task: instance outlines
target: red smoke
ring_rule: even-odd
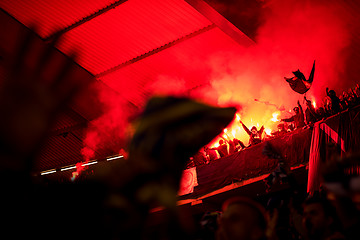
[[[343,53],[350,43],[350,34],[347,28],[347,19],[339,13],[336,2],[326,2],[326,4],[318,4],[314,2],[284,1],[273,1],[268,6],[264,23],[259,29],[255,40],[256,44],[249,48],[236,51],[218,54],[213,56],[211,81],[212,87],[212,96],[216,90],[219,105],[236,102],[242,106],[240,114],[244,123],[250,127],[254,125],[272,128],[278,123],[271,122],[272,114],[280,108],[284,107],[286,111],[281,112],[281,118],[292,116],[288,111],[294,107],[299,99],[303,105],[303,96],[293,91],[285,81],[283,77],[293,77],[292,71],[299,69],[308,77],[314,60],[316,60],[315,75],[313,85],[306,95],[311,100],[315,99],[320,106],[326,92],[325,88],[335,89],[338,94],[354,85],[346,85],[343,78],[343,74],[348,56]],[[238,136],[242,140],[247,141],[247,135],[243,132],[242,136]],[[261,101],[253,101],[257,98]]]
[[[283,77],[293,77],[292,71],[299,69],[308,77],[314,60],[316,60],[314,83],[311,88],[306,94],[308,99],[316,101],[319,107],[324,97],[326,88],[335,89],[338,94],[355,84],[350,81],[343,81],[346,65],[349,58],[348,50],[351,43],[348,20],[344,11],[340,11],[338,1],[291,1],[265,1],[262,18],[266,20],[258,29],[254,45],[247,48],[241,47],[231,48],[225,44],[221,52],[213,52],[210,43],[203,42],[209,45],[208,51],[200,56],[194,55],[190,52],[177,52],[178,59],[162,59],[161,52],[142,61],[157,59],[157,63],[163,61],[168,69],[160,69],[159,63],[155,69],[163,73],[155,76],[149,76],[150,80],[144,82],[143,88],[147,94],[160,94],[185,95],[209,103],[221,106],[229,104],[239,106],[239,114],[242,120],[249,128],[253,125],[263,125],[267,128],[274,128],[278,122],[271,121],[274,113],[279,114],[278,118],[282,118],[292,116],[288,111],[294,107],[299,99],[303,105],[303,96],[293,91]],[[106,107],[103,116],[93,121],[84,144],[95,151],[101,143],[109,143],[118,152],[129,134],[128,118],[131,113],[125,99],[130,97],[138,88],[130,79],[125,78],[127,69],[125,68],[113,73],[122,76],[122,81],[114,82],[103,82],[117,90],[121,84],[126,91],[111,96],[100,93],[100,98]],[[228,133],[236,129],[238,138],[246,142],[248,137],[236,122],[234,126],[229,126]],[[182,44],[189,44],[197,38],[186,40]],[[175,51],[180,48],[174,46],[165,51]],[[169,61],[174,66],[169,68]],[[204,34],[212,34],[215,30]]]
[[[71,180],[74,181],[75,181],[75,180],[81,173],[81,172],[85,170],[86,168],[87,167],[83,166],[83,163],[77,163],[76,166],[76,171],[71,173],[73,174],[72,175]]]
[[[105,91],[99,89],[98,96],[98,100],[102,103],[103,109],[103,114],[95,120],[91,121],[88,127],[84,141],[84,147],[82,150],[82,154],[86,160],[96,157],[96,151],[108,152],[110,154],[116,154],[121,152],[124,145],[129,137],[130,126],[128,123],[128,119],[131,114],[131,110],[126,103],[121,95],[117,94],[114,92]]]

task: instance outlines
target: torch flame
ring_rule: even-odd
[[[316,101],[314,99],[312,102],[314,108],[316,108]]]
[[[279,113],[277,112],[275,112],[271,115],[274,116],[270,119],[274,122],[278,122],[280,120],[277,118],[279,115]]]
[[[265,132],[267,135],[271,135],[272,130],[268,128],[264,130],[266,131]]]
[[[230,139],[230,136],[227,134],[228,130],[226,127],[223,131],[224,133],[224,138],[226,139]]]
[[[233,128],[232,133],[233,137],[236,138],[236,130],[234,129]]]

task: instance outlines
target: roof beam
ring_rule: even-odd
[[[255,44],[255,42],[245,34],[241,31],[224,17],[209,5],[205,2],[201,0],[184,0],[205,17],[212,22],[220,29],[238,43],[242,46],[250,46],[254,44]]]
[[[45,41],[49,41],[56,37],[57,36],[61,35],[81,25],[93,19],[120,5],[127,1],[128,0],[120,0],[118,1],[117,1],[104,8],[103,8],[96,12],[86,17],[85,17],[71,25],[63,29],[58,31],[43,39]]]
[[[97,78],[99,78],[116,71],[122,68],[141,60],[173,46],[186,40],[191,38],[208,31],[217,27],[216,26],[215,24],[211,24],[201,29],[191,33],[187,35],[168,43],[160,47],[150,51],[144,54],[129,60],[113,67],[94,76]]]

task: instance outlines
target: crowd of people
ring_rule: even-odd
[[[211,215],[211,228],[205,218],[197,229],[193,224],[192,215],[184,216],[177,206],[177,197],[181,176],[189,157],[194,155],[199,148],[213,139],[231,122],[236,112],[235,108],[222,108],[205,105],[186,98],[162,97],[151,99],[138,119],[138,125],[129,145],[129,155],[127,161],[114,161],[87,178],[65,183],[32,176],[31,172],[37,154],[47,136],[49,128],[61,109],[66,106],[76,93],[93,79],[81,79],[71,84],[72,67],[78,66],[71,59],[65,58],[64,65],[56,64],[60,69],[50,69],[55,73],[52,79],[45,79],[48,63],[55,60],[56,50],[50,43],[37,58],[32,55],[35,34],[28,28],[15,56],[2,53],[0,67],[2,79],[0,108],[4,114],[1,119],[0,130],[0,169],[2,195],[0,203],[2,222],[1,232],[4,238],[17,239],[33,238],[40,239],[190,239],[198,240],[205,239],[227,240],[236,239],[264,240],[299,239],[359,239],[359,204],[355,204],[357,189],[346,192],[329,191],[324,194],[319,194],[320,200],[307,198],[300,205],[301,191],[292,179],[291,172],[285,172],[288,180],[292,184],[291,193],[272,197],[265,205],[253,199],[242,197],[226,198],[222,209]],[[163,220],[158,223],[162,227],[155,230],[149,222],[150,210],[161,206],[164,210]],[[329,176],[338,176],[330,171]],[[248,133],[256,135],[252,130]],[[331,201],[331,205],[323,202]]]
[[[319,191],[309,195],[306,190],[299,187],[289,171],[280,159],[278,166],[264,180],[268,194],[265,199],[253,199],[245,197],[232,197],[226,200],[221,211],[203,213],[208,221],[202,221],[199,239],[212,239],[216,240],[243,239],[276,240],[288,239],[293,240],[331,240],[360,239],[360,192],[358,187],[347,187],[346,181],[351,182],[359,178],[357,174],[352,175],[346,175],[341,167],[330,167],[334,163],[329,163],[322,171],[325,183]],[[360,92],[359,83],[355,87],[343,92],[339,97],[334,90],[326,89],[326,95],[321,106],[314,107],[313,103],[304,96],[306,107],[304,111],[299,100],[294,108],[294,115],[288,118],[280,119],[282,123],[278,124],[278,131],[273,132],[273,137],[284,135],[297,129],[312,127],[315,122],[323,120],[360,104]],[[259,132],[255,126],[250,130],[240,121],[244,129],[249,135],[249,146],[262,142],[265,138],[258,138],[254,141]],[[275,182],[288,183],[290,187],[287,191],[270,194],[268,191]],[[359,166],[359,156],[355,155],[342,160],[343,162],[352,161],[353,166]],[[341,190],[332,184],[339,183],[344,186]],[[328,178],[332,178],[328,185],[326,182]],[[221,148],[224,149],[224,141]],[[241,149],[247,148],[243,145]]]
[[[354,88],[351,88],[347,91],[343,91],[342,95],[338,96],[333,89],[326,88],[326,95],[322,102],[320,106],[315,107],[311,101],[304,96],[306,108],[304,112],[299,101],[298,102],[298,106],[293,109],[295,113],[292,117],[286,119],[282,119],[282,121],[287,122],[291,122],[293,126],[288,126],[288,129],[293,130],[299,128],[305,127],[310,127],[316,122],[325,119],[341,112],[359,105],[360,103],[360,88],[358,83]]]
[[[334,90],[326,88],[326,95],[322,102],[322,104],[315,107],[311,101],[304,94],[305,111],[299,100],[293,110],[294,114],[290,117],[281,119],[281,123],[277,124],[277,129],[268,134],[264,133],[264,125],[259,129],[253,125],[250,130],[240,119],[239,122],[244,130],[249,136],[249,140],[247,145],[237,138],[225,138],[221,136],[217,147],[210,147],[206,146],[190,158],[188,167],[192,167],[210,163],[212,161],[235,153],[270,139],[284,135],[297,129],[308,128],[312,128],[314,123],[325,119],[346,110],[354,107],[360,105],[360,88],[358,83],[357,85],[347,91],[343,91],[342,95],[338,96]]]
[[[346,175],[348,179],[357,179],[359,175],[353,174],[346,174],[344,170],[349,164],[356,167],[359,167],[359,155],[354,155],[344,158],[342,163],[337,162],[336,169],[331,162],[325,166],[323,171],[324,185],[320,190],[310,195],[307,193],[305,188],[298,184],[290,171],[286,172],[289,188],[285,190],[275,192],[264,197],[253,198],[241,196],[234,196],[224,200],[222,209],[215,212],[207,212],[203,215],[209,220],[202,222],[201,227],[202,231],[198,239],[212,239],[216,240],[233,239],[282,240],[335,240],[356,239],[360,239],[360,193],[359,189],[351,188],[344,190],[335,189],[330,186],[336,182],[344,182],[344,178],[339,177]],[[216,217],[217,221],[213,220]]]

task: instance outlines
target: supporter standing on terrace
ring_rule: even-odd
[[[235,139],[229,141],[229,146],[233,146],[230,149],[230,154],[237,152],[245,148],[246,147],[243,142],[236,138],[233,138]],[[232,153],[232,148],[234,148],[233,151]]]
[[[262,134],[265,128],[262,126],[259,131],[256,127],[257,126],[253,126],[250,131],[245,124],[240,120],[240,122],[242,126],[249,136],[250,137],[249,142],[249,147],[251,146],[262,142]]]
[[[210,148],[210,150],[215,150],[219,153],[220,157],[224,157],[228,155],[229,155],[228,147],[226,143],[225,143],[223,139],[220,139],[219,141],[219,145],[218,147]]]
[[[301,128],[305,126],[304,117],[304,115],[303,110],[299,101],[298,102],[298,106],[293,109],[295,113],[292,117],[283,119],[281,119],[281,121],[286,122],[294,122],[295,128],[296,129]]]
[[[326,88],[326,93],[327,95],[330,99],[329,104],[326,106],[328,107],[327,112],[328,110],[331,115],[337,114],[341,110],[340,107],[340,100],[338,96],[337,96],[335,91],[333,90],[329,90],[329,88]]]
[[[207,164],[214,160],[218,159],[218,155],[216,150],[210,149],[210,148],[206,146],[204,149],[206,157],[206,162]]]
[[[307,107],[305,111],[305,117],[307,126],[308,125],[314,124],[318,119],[318,117],[316,113],[316,111],[310,100],[307,99],[305,95],[304,98],[305,102],[306,100],[306,105]]]

